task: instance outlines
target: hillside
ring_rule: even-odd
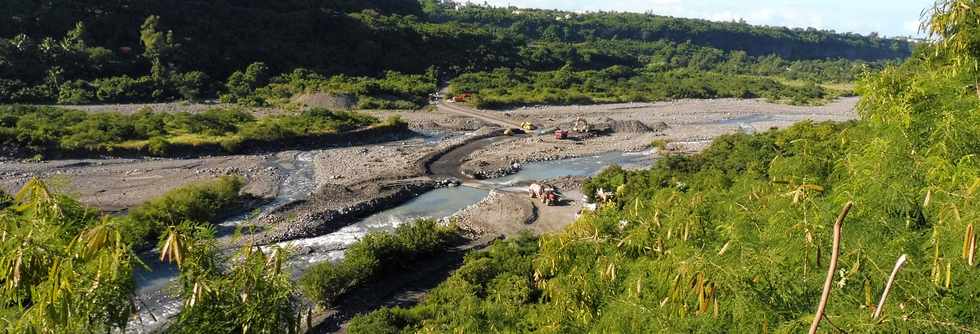
[[[617,65],[638,68],[653,66],[688,66],[701,70],[727,63],[758,63],[789,76],[817,80],[850,81],[863,67],[880,68],[880,62],[908,57],[913,46],[904,41],[826,31],[791,29],[623,13],[595,13],[582,15],[552,11],[505,9],[431,1],[396,0],[380,1],[277,1],[272,3],[249,1],[141,1],[125,3],[91,1],[7,2],[0,7],[0,102],[63,103],[108,103],[211,98],[231,90],[223,84],[229,76],[255,62],[263,62],[270,77],[302,68],[327,77],[339,74],[379,77],[389,70],[406,74],[434,74],[433,79],[449,79],[463,73],[487,71],[502,67],[551,72],[569,64],[574,69],[602,69]],[[819,72],[841,72],[827,77]]]

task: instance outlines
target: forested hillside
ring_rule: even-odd
[[[265,65],[270,77],[302,68],[327,77],[338,74],[377,77],[389,70],[409,74],[434,73],[433,79],[447,79],[463,73],[487,71],[502,67],[549,71],[568,65],[575,69],[601,69],[616,65],[638,68],[690,66],[701,69],[732,61],[768,64],[799,77],[819,77],[825,68],[838,73],[820,80],[847,81],[854,79],[850,68],[879,67],[881,61],[908,57],[912,46],[905,41],[824,31],[760,27],[737,23],[721,23],[638,14],[614,13],[575,14],[562,12],[495,8],[436,1],[392,0],[380,1],[177,1],[146,0],[125,2],[83,1],[8,1],[0,6],[0,102],[62,103],[137,102],[209,98],[230,90],[222,85],[231,74],[259,61]]]

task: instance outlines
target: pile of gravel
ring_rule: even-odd
[[[354,108],[357,103],[357,97],[349,94],[312,93],[302,94],[292,97],[292,102],[307,108],[322,108],[334,110],[348,110]]]
[[[652,126],[652,127],[638,120],[616,120],[609,118],[602,118],[595,120],[590,120],[589,123],[594,131],[608,133],[645,133],[662,131],[668,128],[667,124],[662,122],[658,122]]]

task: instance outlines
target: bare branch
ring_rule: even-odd
[[[836,220],[833,229],[833,242],[831,258],[821,297],[816,314],[812,322],[808,334],[815,334],[824,314],[832,286],[834,274],[836,270],[840,249],[841,231],[843,222],[853,205],[853,202],[846,203]]]

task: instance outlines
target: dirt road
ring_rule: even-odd
[[[521,128],[520,122],[516,122],[498,116],[492,111],[483,111],[474,109],[458,103],[448,102],[442,102],[437,106],[441,110],[456,113],[468,117],[472,117],[483,121],[492,124],[505,128]]]

